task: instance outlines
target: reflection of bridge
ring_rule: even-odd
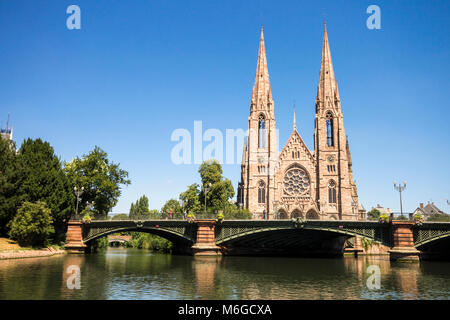
[[[189,252],[196,255],[237,254],[342,254],[345,240],[351,237],[365,238],[387,246],[391,248],[389,252],[393,260],[402,259],[413,259],[417,260],[422,252],[432,253],[437,250],[448,254],[450,246],[450,223],[424,223],[419,226],[410,221],[395,221],[383,224],[378,222],[367,221],[305,220],[300,219],[290,220],[237,220],[218,222],[206,219],[189,222],[185,220],[118,220],[108,221],[94,220],[89,223],[83,223],[79,221],[70,221],[67,238],[67,249],[74,251],[82,251],[90,241],[111,234],[128,231],[148,232],[170,240],[182,252]]]
[[[130,241],[131,240],[131,236],[123,235],[109,235],[108,238],[108,242],[109,244],[116,243],[125,243]]]

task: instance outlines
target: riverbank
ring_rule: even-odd
[[[64,254],[67,252],[62,249],[58,249],[51,247],[39,249],[35,249],[30,247],[22,247],[14,241],[6,238],[0,238],[0,260],[11,259],[31,258],[38,257],[45,257],[54,255],[59,254]]]

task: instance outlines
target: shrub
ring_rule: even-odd
[[[39,201],[35,203],[29,202],[24,202],[11,222],[10,227],[9,236],[13,239],[17,240],[20,245],[29,246],[41,246],[49,244],[49,237],[54,233],[53,220],[51,214],[51,210],[47,208],[44,202]]]

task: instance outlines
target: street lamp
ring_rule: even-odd
[[[446,199],[447,204],[450,205],[450,203],[448,199]]]
[[[400,195],[400,206],[401,214],[403,217],[402,204],[402,199],[401,194],[406,188],[406,181],[403,182],[403,184],[402,186],[400,182],[397,186],[397,184],[395,180],[394,183],[394,189],[398,191]]]
[[[322,218],[320,219],[323,219],[324,213],[324,209],[327,204],[327,201],[325,200],[317,200],[318,203],[320,207],[320,210]]]
[[[210,190],[210,183],[208,183],[207,186],[205,186],[203,187],[204,191],[205,203],[205,207],[204,211],[205,213],[205,219],[206,217],[206,200],[207,200],[206,196],[207,194]]]
[[[76,217],[78,214],[78,207],[79,203],[81,200],[81,195],[83,194],[84,188],[85,187],[81,187],[81,189],[78,189],[75,185],[74,190],[76,197]]]

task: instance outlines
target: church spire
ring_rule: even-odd
[[[272,102],[272,96],[270,84],[265,47],[263,31],[263,27],[261,27],[261,32],[259,50],[255,81],[252,94],[252,108],[262,109],[266,106],[268,102]]]
[[[297,130],[296,121],[295,107],[295,103],[294,104],[293,122],[293,130],[295,131]]]
[[[337,87],[333,68],[328,38],[327,32],[326,23],[324,23],[324,30],[323,41],[322,54],[319,85],[318,88],[317,98],[324,101],[327,96],[334,98],[338,98]]]

